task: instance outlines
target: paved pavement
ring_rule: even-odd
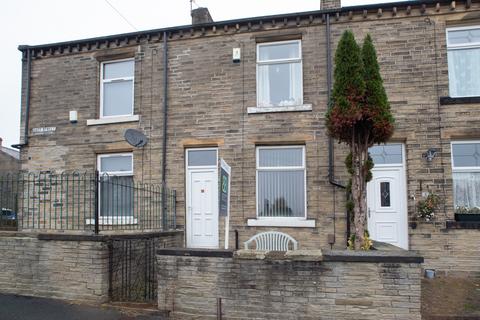
[[[154,320],[159,320],[166,319],[158,312],[146,311],[129,308],[121,308],[102,305],[100,306],[74,304],[58,300],[41,298],[0,294],[0,320]]]

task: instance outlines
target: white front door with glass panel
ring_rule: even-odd
[[[372,179],[367,186],[367,195],[368,211],[367,215],[368,225],[368,230],[372,239],[377,241],[389,243],[408,250],[408,224],[406,200],[407,202],[405,176],[404,152],[402,144],[388,144],[386,145],[381,145],[370,148],[370,154],[375,164],[372,170]]]
[[[187,149],[186,154],[186,161],[187,171],[186,184],[187,188],[186,197],[186,216],[187,246],[193,248],[218,248],[219,243],[218,234],[218,180],[217,157],[217,149],[202,149]]]

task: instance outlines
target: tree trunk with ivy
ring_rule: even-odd
[[[338,45],[335,57],[334,84],[332,99],[329,103],[329,109],[326,115],[326,122],[329,135],[343,143],[349,145],[350,152],[346,162],[351,177],[351,191],[353,204],[354,222],[355,231],[353,244],[355,249],[369,249],[365,238],[367,206],[366,192],[367,184],[371,177],[371,170],[373,164],[368,152],[369,147],[376,143],[386,142],[393,133],[393,126],[394,120],[390,112],[390,108],[380,73],[374,46],[371,38],[368,34],[361,49],[358,45],[351,31],[345,31]]]
[[[355,236],[354,247],[357,249],[363,245],[364,241],[367,208],[366,195],[366,172],[365,164],[368,157],[368,148],[364,145],[353,144],[351,148],[353,173],[352,177],[351,190],[352,196],[354,203],[359,205],[354,205],[354,218]]]

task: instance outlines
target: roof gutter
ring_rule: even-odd
[[[179,31],[190,32],[192,28],[209,28],[214,26],[218,28],[228,25],[233,25],[245,23],[253,23],[264,20],[278,20],[302,17],[316,16],[324,14],[331,14],[353,12],[357,12],[365,10],[389,9],[396,7],[400,7],[428,5],[433,5],[439,3],[448,3],[452,0],[415,0],[411,1],[403,1],[382,3],[378,3],[366,5],[349,6],[336,9],[326,9],[302,12],[261,16],[228,20],[194,25],[186,25],[163,28],[112,35],[83,39],[70,41],[19,47],[19,50],[23,51],[29,48],[33,50],[56,48],[66,46],[71,46],[83,44],[90,44],[105,41],[114,41],[118,39],[133,38],[145,35],[159,35],[166,32],[169,33]]]
[[[22,58],[22,62],[25,63],[25,59],[27,64],[26,76],[25,99],[25,112],[24,139],[23,143],[17,144],[12,145],[13,148],[20,149],[27,145],[28,145],[29,121],[30,98],[31,76],[31,66],[32,60],[31,53],[32,53],[29,46],[19,46],[18,49],[23,52]]]

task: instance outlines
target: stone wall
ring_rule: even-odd
[[[34,235],[0,233],[0,240],[0,280],[0,292],[4,293],[54,298],[69,300],[76,300],[98,302],[105,302],[108,298],[108,254],[107,243],[100,241],[66,241],[40,240]]]
[[[371,252],[365,253],[338,251],[330,251],[323,254],[318,251],[296,251],[285,253],[256,253],[252,251],[240,251],[234,254],[230,251],[213,251],[164,249],[157,251],[158,289],[159,310],[170,311],[171,319],[216,319],[218,298],[221,298],[221,307],[223,319],[411,319],[420,319],[421,267],[422,258],[404,252]]]
[[[96,236],[57,234],[40,234],[13,232],[0,232],[0,293],[55,298],[67,300],[84,301],[97,303],[106,302],[108,298],[109,281],[108,266],[109,259],[108,242],[109,236]],[[183,232],[171,232],[164,235],[159,235],[158,247],[183,246]],[[137,238],[142,236],[136,234]]]
[[[438,275],[442,276],[465,277],[473,277],[480,278],[480,230],[447,228],[442,223],[430,224],[425,223],[415,229],[410,229],[410,248],[423,256],[425,260],[423,267],[427,269],[435,269]]]

